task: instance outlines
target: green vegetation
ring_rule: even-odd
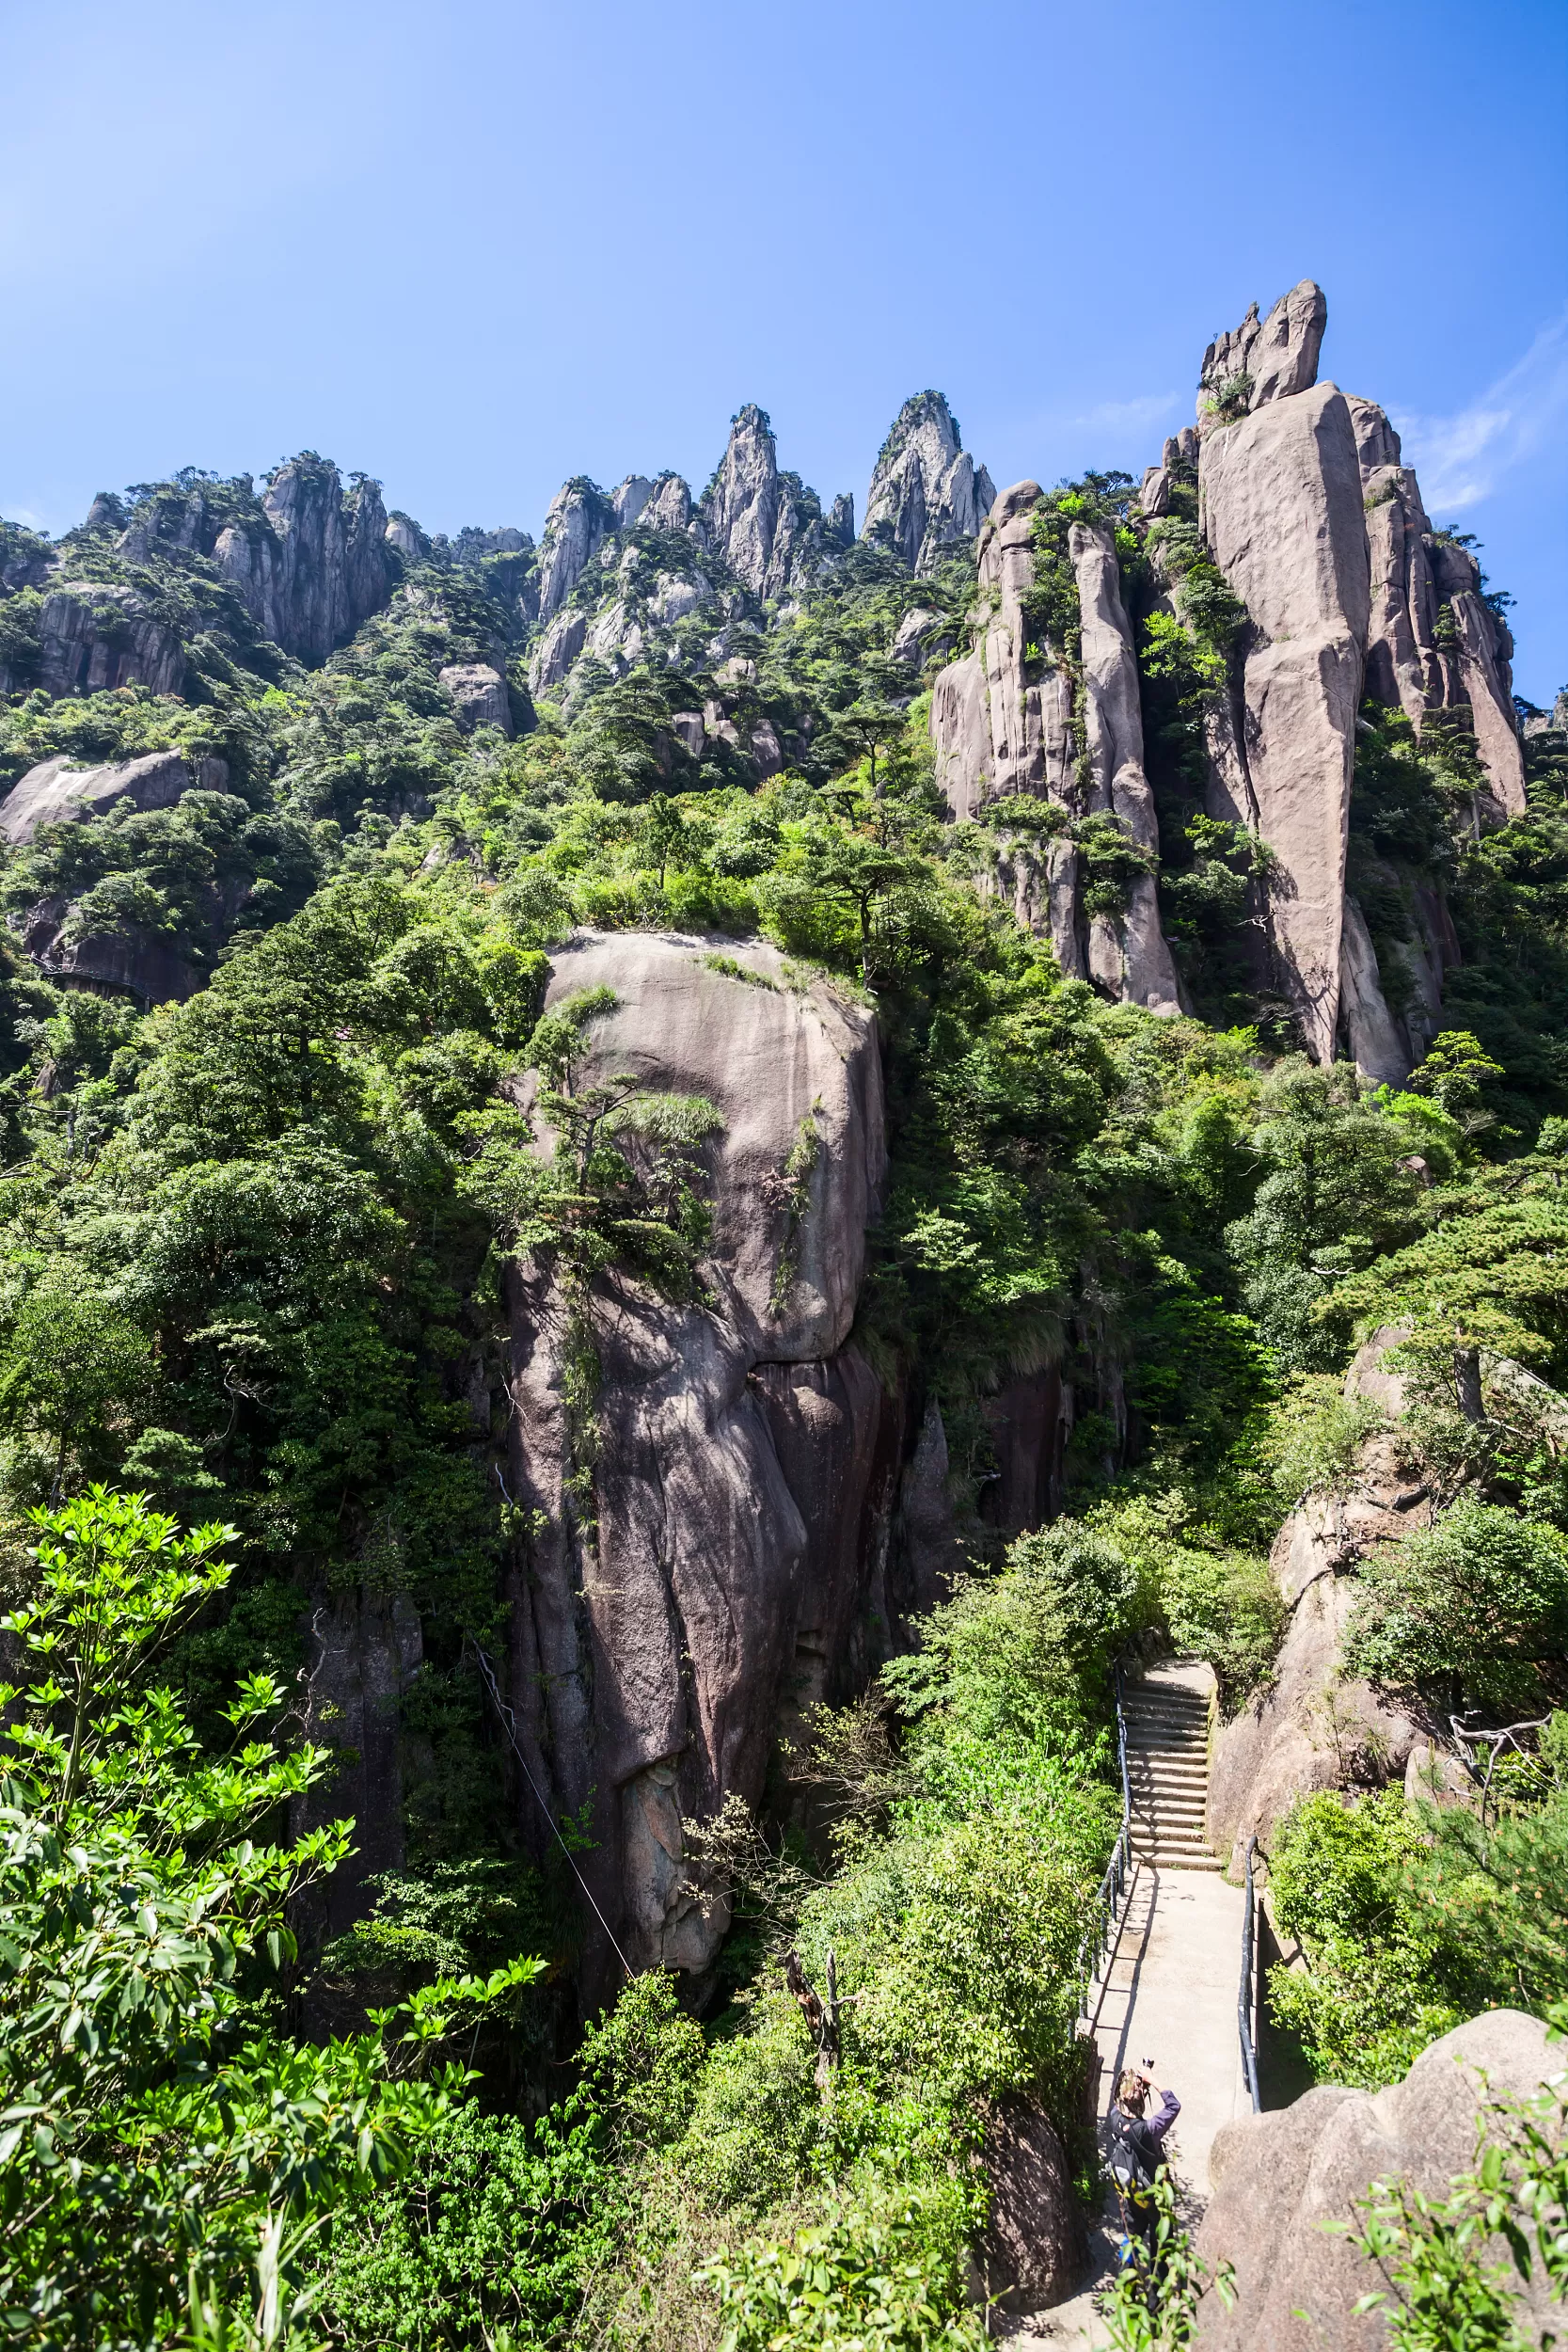
[[[1312,1797],[1283,1826],[1271,1859],[1281,1921],[1306,1957],[1274,1994],[1323,2075],[1380,2084],[1452,2020],[1504,1999],[1541,2012],[1568,1995],[1568,1472],[1563,1466],[1568,821],[1560,758],[1533,751],[1529,816],[1479,829],[1473,746],[1371,707],[1359,735],[1350,872],[1398,1010],[1418,1004],[1424,943],[1446,907],[1465,949],[1428,1053],[1401,1092],[1307,1062],[1258,961],[1267,846],[1205,813],[1202,777],[1245,617],[1204,551],[1182,468],[1150,530],[1117,474],[1061,485],[1037,511],[1028,663],[1066,673],[1085,752],[1073,531],[1108,531],[1138,628],[1163,908],[1196,1015],[1163,1023],[1071,980],[989,888],[1009,843],[1071,838],[1093,912],[1116,914],[1155,861],[1111,820],[1015,800],[955,826],[934,785],[925,678],[892,653],[917,604],[935,644],[962,634],[974,578],[962,550],[917,584],[889,550],[858,545],[781,614],[702,556],[713,605],[657,625],[660,582],[693,583],[693,541],[652,527],[612,536],[573,592],[585,612],[615,593],[647,636],[636,667],[588,659],[535,710],[522,689],[537,558],[461,540],[409,559],[387,608],[312,670],[268,646],[202,547],[256,520],[252,488],[196,475],[143,489],[70,548],[74,578],[135,596],[184,650],[183,688],[49,697],[37,687],[37,583],[0,598],[0,772],[166,750],[222,764],[170,809],[46,828],[0,870],[11,927],[171,957],[181,993],[45,979],[14,942],[0,963],[0,1589],[11,1610],[0,1963],[0,2304],[15,2340],[42,2346],[627,2347],[961,2346],[984,2340],[965,2282],[987,2217],[987,2120],[1006,2100],[1051,2118],[1083,2194],[1095,2187],[1079,2106],[1078,1966],[1117,1820],[1109,1669],[1134,1636],[1211,1658],[1227,1715],[1270,1680],[1284,1613],[1266,1553],[1294,1505],[1351,1491],[1369,1441],[1402,1450],[1436,1522],[1365,1566],[1347,1661],[1444,1726],[1535,1720],[1472,1803]],[[940,1407],[964,1573],[918,1624],[877,1628],[862,1699],[812,1711],[760,1809],[686,1825],[684,1899],[734,1921],[711,1985],[641,1975],[579,2035],[574,1996],[582,1939],[569,1853],[530,1861],[476,1653],[500,1659],[537,1529],[508,1491],[517,1267],[545,1271],[562,1306],[567,1506],[586,1534],[599,1506],[596,1306],[613,1293],[708,1311],[716,1106],[607,1063],[608,988],[546,1000],[551,952],[575,926],[686,932],[705,991],[832,992],[877,1016],[890,1158],[854,1338],[911,1433]],[[353,1740],[299,1686],[326,1612],[417,1615],[423,1665],[401,1702],[402,1856],[325,1920],[354,1829],[324,1822]],[[788,1313],[825,1141],[814,1105],[768,1180],[785,1230],[770,1308]],[[1469,2207],[1376,2214],[1413,2311],[1465,2238]],[[1004,1408],[1053,1395],[1052,1520],[1008,1487]],[[1356,1341],[1394,1324],[1413,1404],[1397,1432],[1342,1388]],[[440,669],[496,662],[519,732],[463,732]],[[1170,2222],[1172,2329],[1207,2289]],[[17,578],[48,553],[7,528]],[[562,1849],[590,1840],[589,1813],[558,1820]],[[1123,2296],[1123,2340],[1159,2341]]]

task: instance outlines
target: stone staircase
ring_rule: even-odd
[[[1202,1663],[1176,1663],[1154,1668],[1139,1679],[1123,1683],[1131,1812],[1131,1839],[1133,1855],[1160,1868],[1221,1871],[1223,1865],[1208,1847],[1206,1836],[1212,1670]]]

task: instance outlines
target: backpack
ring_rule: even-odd
[[[1115,2106],[1107,2122],[1107,2155],[1109,2171],[1118,2191],[1125,2197],[1143,2200],[1152,2186],[1154,2175],[1146,2152],[1146,2135],[1141,2124]]]

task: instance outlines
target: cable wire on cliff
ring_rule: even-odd
[[[594,1914],[629,1980],[635,1974],[615,1938],[565,1839],[530,1768],[518,1739],[514,1711],[501,1698],[492,1665],[484,1650],[469,1636],[468,1641],[476,1658],[482,1677],[517,1761],[584,1896]]]

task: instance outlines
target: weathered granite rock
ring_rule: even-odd
[[[1314,1059],[1333,1059],[1338,1018],[1345,854],[1355,720],[1360,697],[1370,603],[1369,566],[1356,443],[1348,404],[1334,385],[1268,398],[1237,424],[1213,426],[1201,437],[1199,475],[1202,521],[1214,559],[1246,606],[1251,624],[1241,680],[1244,723],[1239,742],[1256,823],[1277,862],[1278,882],[1271,888],[1271,915],[1281,977]]]
[[[1086,2220],[1073,2189],[1070,2166],[1056,2130],[1043,2111],[1022,2101],[1009,2101],[987,2111],[980,2158],[990,2188],[990,2211],[983,2246],[986,2292],[1006,2312],[1029,2312],[1065,2299],[1088,2267],[1089,2247]]]
[[[1191,474],[1197,462],[1198,437],[1196,428],[1188,426],[1178,435],[1165,438],[1160,466],[1146,469],[1140,491],[1140,510],[1151,519],[1171,511],[1171,484],[1180,470]]]
[[[879,456],[868,493],[862,537],[895,549],[917,573],[931,571],[946,547],[976,535],[996,498],[990,476],[961,447],[958,429],[942,393],[928,389],[905,402]]]
[[[386,527],[385,536],[388,546],[405,562],[416,562],[423,559],[428,552],[428,544],[423,533],[412,518],[399,511],[394,511],[388,517]]]
[[[1209,1830],[1212,1848],[1238,1867],[1246,1839],[1255,1834],[1266,1847],[1275,1826],[1299,1796],[1318,1790],[1378,1784],[1402,1776],[1417,1732],[1414,1724],[1364,1682],[1340,1674],[1345,1628],[1355,1598],[1355,1576],[1367,1554],[1432,1523],[1427,1490],[1402,1471],[1392,1438],[1377,1431],[1363,1443],[1356,1478],[1346,1495],[1310,1497],[1288,1518],[1274,1545],[1270,1565],[1290,1613],[1273,1683],[1215,1736],[1209,1789]],[[1404,1407],[1403,1384],[1383,1362],[1402,1334],[1393,1327],[1379,1331],[1360,1349],[1346,1377],[1346,1395],[1365,1397],[1396,1422]]]
[[[691,528],[702,545],[721,556],[742,583],[764,600],[783,597],[790,589],[806,586],[835,560],[844,543],[846,504],[839,501],[825,520],[816,497],[794,473],[779,471],[774,437],[767,413],[749,403],[734,418],[725,454],[700,505]]]
[[[44,596],[40,612],[39,684],[52,695],[97,692],[138,682],[156,694],[177,694],[183,686],[187,664],[184,650],[175,631],[150,613],[135,591],[119,583],[64,581]]]
[[[1416,1059],[1406,1032],[1390,1012],[1384,994],[1377,957],[1362,911],[1354,896],[1346,893],[1341,938],[1340,1014],[1351,1056],[1364,1078],[1374,1084],[1402,1086]]]
[[[1078,587],[1085,707],[1084,724],[1090,780],[1087,814],[1111,814],[1138,847],[1157,854],[1158,823],[1145,771],[1140,691],[1132,630],[1120,596],[1119,570],[1113,536],[1107,527],[1073,524],[1068,542]],[[1123,1000],[1168,1016],[1180,1010],[1177,972],[1161,927],[1155,882],[1152,873],[1138,876],[1130,885],[1123,913],[1092,918],[1087,957],[1095,978]]]
[[[689,527],[691,518],[692,503],[689,489],[683,478],[673,472],[657,477],[641,518],[647,525],[683,531]]]
[[[746,981],[711,968],[701,938],[581,934],[555,956],[549,997],[606,984],[620,1001],[597,1030],[584,1078],[624,1070],[653,1089],[705,1094],[726,1120],[713,1152],[713,1233],[705,1305],[675,1306],[620,1278],[595,1284],[590,1321],[599,1367],[593,1537],[565,1504],[570,1449],[562,1391],[569,1343],[565,1302],[534,1267],[513,1276],[513,1491],[542,1518],[514,1604],[512,1682],[530,1763],[559,1806],[593,1805],[596,1847],[585,1864],[598,1902],[634,1960],[703,1969],[725,1922],[682,1892],[680,1816],[715,1810],[731,1788],[756,1802],[778,1715],[797,1671],[832,1676],[832,1650],[847,1657],[846,1579],[869,1595],[877,1576],[875,1548],[849,1546],[843,1523],[862,1523],[870,1493],[891,1478],[884,1400],[859,1357],[846,1351],[882,1166],[880,1071],[873,1020],[819,982],[802,994],[783,984],[782,960],[768,946],[725,943],[725,954],[757,977]],[[817,1137],[804,1211],[795,1216],[784,1166],[804,1133]]]
[[[1303,392],[1316,384],[1318,363],[1326,319],[1326,299],[1315,282],[1307,278],[1278,299],[1261,323],[1254,302],[1239,328],[1217,337],[1205,353],[1200,374],[1199,421],[1207,421],[1213,397],[1228,387],[1238,388],[1230,396],[1252,411],[1270,402]]]
[[[1508,816],[1523,815],[1526,807],[1523,758],[1513,698],[1513,640],[1507,627],[1482,601],[1478,563],[1468,550],[1439,537],[1431,546],[1434,587],[1439,600],[1449,605],[1458,642],[1449,662],[1458,678],[1450,680],[1447,701],[1469,705],[1479,757],[1497,800]]]
[[[529,690],[535,696],[561,683],[586,644],[590,616],[579,610],[561,612],[546,627],[530,659]]]
[[[1074,723],[1073,684],[1064,668],[1034,651],[1026,605],[1035,579],[1034,514],[1042,493],[1027,480],[1001,492],[979,536],[974,651],[938,673],[930,717],[938,782],[955,818],[973,818],[991,801],[1015,795],[1051,801],[1072,817],[1111,816],[1140,847],[1154,848],[1158,830],[1144,768],[1140,697],[1131,628],[1121,598],[1114,541],[1103,528],[1073,524],[1069,544],[1079,593],[1084,694],[1082,764]],[[1122,915],[1089,918],[1082,903],[1081,860],[1065,836],[1036,851],[1015,842],[1000,880],[1021,919],[1049,932],[1064,972],[1093,978],[1107,993],[1165,1013],[1179,1009],[1177,976],[1161,929],[1153,876],[1134,881]]]
[[[1402,465],[1399,436],[1376,404],[1352,397],[1349,402],[1361,471],[1371,588],[1366,670],[1366,691],[1390,707],[1402,708],[1418,730],[1428,714],[1449,707],[1469,709],[1478,754],[1496,799],[1508,816],[1519,815],[1525,808],[1523,763],[1512,681],[1512,639],[1504,622],[1483,602],[1478,567],[1468,551],[1433,532],[1415,473]],[[1451,629],[1439,627],[1444,605],[1451,612]]]
[[[1547,2043],[1544,2022],[1515,2010],[1497,2009],[1464,2024],[1422,2051],[1402,2083],[1374,2095],[1336,2086],[1316,2087],[1284,2109],[1242,2118],[1221,2127],[1209,2159],[1213,2191],[1198,2233],[1196,2250],[1208,2265],[1233,2264],[1237,2297],[1229,2310],[1213,2295],[1204,2297],[1194,2342],[1204,2352],[1378,2352],[1389,2342],[1383,2312],[1356,2310],[1361,2297],[1386,2288],[1383,2275],[1338,2230],[1377,2179],[1404,2180],[1431,2200],[1446,2199],[1454,2177],[1475,2162],[1478,2122],[1489,2098],[1528,2098],[1561,2073],[1561,2053]],[[1539,2269],[1524,2298],[1532,2331],[1560,2312]],[[1490,2250],[1513,2274],[1501,2244]]]
[[[563,606],[591,558],[597,552],[607,530],[614,527],[614,511],[601,490],[580,476],[564,485],[548,510],[540,545],[537,596],[537,619],[547,625]]]
[[[941,616],[927,608],[914,606],[902,616],[891,646],[891,659],[918,671],[935,649],[944,648],[951,639],[938,633]]]
[[[514,731],[506,682],[500,672],[489,664],[473,663],[445,666],[438,674],[439,681],[456,703],[458,723],[467,732],[483,725],[493,727],[510,739]]]
[[[639,475],[628,475],[610,496],[616,529],[622,531],[628,529],[641,517],[654,493],[654,482]]]
[[[187,960],[167,938],[140,924],[121,918],[109,930],[78,930],[71,919],[75,902],[54,896],[28,908],[23,924],[23,944],[27,954],[46,978],[79,982],[135,994],[145,1007],[188,999],[206,984],[212,974]]]
[[[379,484],[355,475],[345,491],[335,464],[304,454],[281,466],[269,480],[257,516],[245,524],[230,523],[215,539],[213,560],[243,598],[263,634],[302,662],[319,663],[388,601],[394,580]]]
[[[832,501],[823,523],[823,535],[830,544],[841,549],[847,549],[855,541],[854,500],[850,493],[838,493]]]
[[[31,840],[40,826],[79,820],[126,801],[140,811],[172,806],[187,790],[225,791],[229,781],[228,762],[213,755],[189,764],[178,752],[151,753],[129,761],[88,767],[75,766],[63,755],[35,765],[19,779],[0,805],[0,837],[19,848]]]
[[[774,573],[774,545],[781,513],[775,443],[768,415],[753,404],[747,404],[733,421],[726,452],[700,510],[706,543],[721,554],[736,576],[760,596],[784,585]]]
[[[1528,739],[1556,732],[1568,732],[1568,688],[1558,692],[1551,711],[1532,710],[1523,723],[1522,734]]]

